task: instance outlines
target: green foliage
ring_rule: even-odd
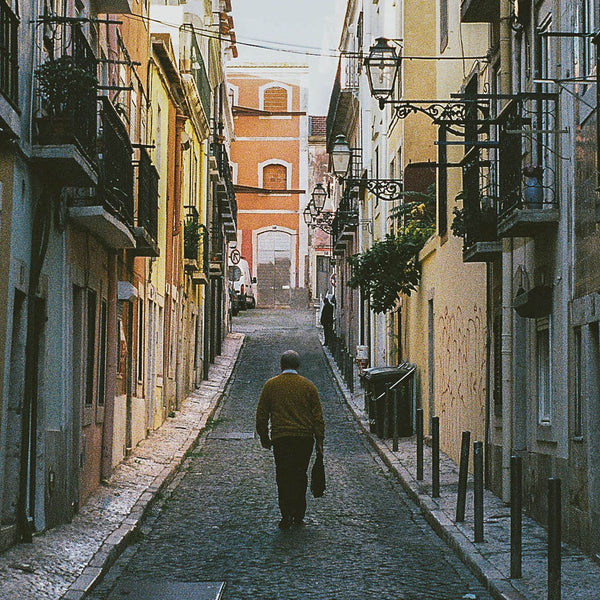
[[[403,197],[412,199],[393,210],[392,216],[398,223],[398,232],[388,233],[383,240],[376,241],[366,252],[348,257],[353,272],[348,284],[352,289],[361,288],[370,298],[372,308],[377,314],[394,309],[399,294],[410,295],[417,287],[420,281],[421,273],[418,257],[419,252],[435,230],[435,187],[431,185],[426,194],[415,192],[404,192]]]
[[[42,100],[44,109],[48,115],[54,116],[74,114],[78,111],[86,108],[91,98],[95,98],[98,82],[95,74],[83,67],[71,57],[65,56],[57,59],[47,61],[37,68],[35,72],[38,84],[38,91]]]
[[[192,260],[198,260],[199,244],[201,236],[199,224],[193,219],[187,219],[184,224],[184,258]]]
[[[453,213],[454,217],[451,225],[451,229],[454,236],[463,238],[466,234],[466,226],[464,210],[463,208],[453,207]]]

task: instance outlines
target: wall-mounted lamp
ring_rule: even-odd
[[[381,110],[394,91],[402,59],[398,54],[395,47],[390,44],[388,39],[383,37],[378,37],[374,45],[370,48],[369,53],[364,62],[371,95],[379,100]]]
[[[348,173],[350,164],[352,160],[353,151],[350,147],[344,135],[338,135],[333,145],[331,153],[331,161],[334,172],[345,185],[345,189],[344,196],[347,196],[352,189],[363,186],[376,196],[382,200],[391,201],[397,200],[402,197],[403,183],[401,179],[369,179],[360,177],[358,173]]]

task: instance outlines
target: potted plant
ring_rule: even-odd
[[[69,55],[60,58],[48,60],[36,69],[35,74],[37,82],[37,92],[41,102],[42,116],[37,119],[38,135],[41,143],[64,143],[73,137],[75,120],[82,118],[95,119],[94,104],[98,85],[96,74]],[[91,115],[90,110],[94,111]]]
[[[542,182],[543,174],[543,167],[539,165],[528,165],[523,168],[524,186],[524,199],[526,208],[535,209],[541,209],[543,203],[544,191]]]

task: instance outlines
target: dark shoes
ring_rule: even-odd
[[[279,528],[283,530],[288,530],[293,525],[296,527],[300,527],[304,526],[304,521],[303,517],[297,517],[283,516],[279,522]]]

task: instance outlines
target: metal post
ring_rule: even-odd
[[[483,520],[484,516],[483,493],[483,468],[484,464],[483,457],[483,443],[477,440],[474,444],[474,529],[474,542],[484,542],[484,533]]]
[[[383,433],[381,437],[384,439],[388,436],[390,426],[389,422],[391,398],[390,384],[386,382],[385,387],[385,398],[384,402],[383,423]]]
[[[522,459],[518,456],[511,456],[511,550],[510,573],[511,578],[522,578]]]
[[[393,393],[393,451],[398,451],[398,396],[399,392],[398,388],[394,388]]]
[[[416,428],[417,442],[416,446],[417,460],[416,477],[418,481],[422,481],[424,477],[423,471],[424,467],[423,447],[424,439],[424,425],[423,408],[416,409]]]
[[[440,495],[439,451],[440,453],[439,442],[439,417],[435,416],[431,419],[432,433],[432,497],[437,499]]]
[[[458,488],[456,512],[456,522],[463,522],[465,517],[466,498],[468,478],[468,467],[470,448],[470,431],[463,431],[462,436],[460,459]]]
[[[548,481],[548,600],[561,600],[561,480],[557,478],[549,478]]]

